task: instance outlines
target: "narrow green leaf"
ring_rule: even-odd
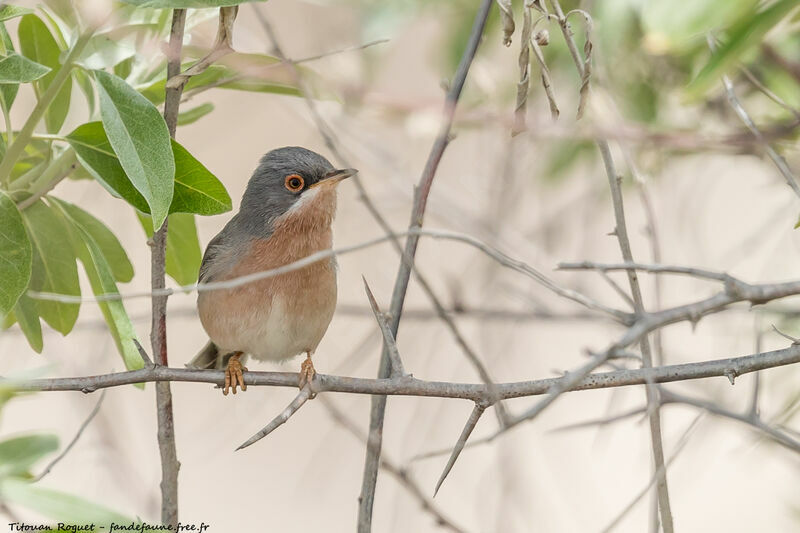
[[[229,89],[296,96],[302,96],[302,92],[296,87],[291,84],[292,80],[280,66],[280,60],[271,56],[260,54],[254,54],[232,53],[219,61],[230,61],[230,65],[214,64],[200,74],[190,78],[184,89],[185,93],[202,87],[213,86],[220,89]],[[166,81],[162,79],[140,90],[142,94],[157,106],[164,102]],[[309,69],[301,67],[306,77],[313,80],[316,76],[314,72]],[[318,96],[312,83],[312,96]],[[191,66],[194,62],[187,62],[184,68]]]
[[[101,505],[93,503],[79,497],[63,492],[45,488],[37,484],[13,478],[6,478],[0,484],[0,489],[6,502],[25,507],[50,519],[71,524],[103,524],[107,529],[112,521],[118,524],[129,524],[137,521]]]
[[[194,215],[183,213],[174,213],[169,215],[166,249],[166,273],[180,285],[189,285],[197,282],[200,265],[202,261],[202,252],[198,238]],[[148,238],[153,236],[152,224],[148,216],[137,213],[139,220],[143,227]]]
[[[698,97],[711,87],[747,50],[761,43],[765,34],[787,15],[791,11],[799,5],[797,0],[778,0],[757,13],[749,12],[739,18],[727,33],[728,37],[711,56],[710,60],[689,84],[686,89],[687,95],[691,98]]]
[[[47,90],[55,78],[60,65],[60,59],[61,50],[57,42],[43,21],[35,15],[24,15],[20,22],[18,31],[21,52],[28,58],[50,68],[51,72],[35,83],[34,87],[38,98]],[[48,132],[57,133],[63,124],[69,110],[72,85],[71,78],[63,85],[54,99],[45,112],[45,122]]]
[[[191,124],[197,121],[214,110],[214,105],[211,103],[204,103],[200,105],[188,110],[179,113],[178,118],[178,125],[182,126]]]
[[[32,249],[20,214],[15,204],[4,192],[0,191],[0,315],[4,315],[11,311],[21,294],[25,291],[31,278],[32,260]]]
[[[94,117],[96,104],[94,86],[89,75],[83,70],[78,69],[73,72],[73,75],[79,87],[84,94],[88,105],[90,117]]]
[[[43,346],[43,341],[42,330],[38,310],[37,301],[22,293],[14,309],[14,315],[19,325],[31,348],[37,353],[41,353]]]
[[[65,245],[61,218],[40,200],[21,212],[33,250],[33,264],[30,288],[37,291],[77,296],[81,295],[78,277],[75,254],[71,247]],[[71,331],[78,317],[80,305],[40,299],[37,304],[39,314],[50,326],[65,335]]]
[[[41,78],[50,72],[50,68],[35,62],[14,52],[13,52],[0,60],[0,83],[4,84],[21,83],[27,83]]]
[[[19,88],[18,83],[2,83],[0,86],[0,92],[5,100],[7,108],[11,109],[13,103]],[[13,43],[10,36],[7,31],[3,22],[0,22],[0,40],[2,40],[3,46],[7,54],[15,50]],[[3,151],[3,156],[6,154]]]
[[[6,439],[0,442],[0,478],[25,475],[35,463],[45,456],[57,450],[59,442],[57,436],[49,434],[36,434]]]
[[[223,184],[182,146],[173,139],[172,144],[175,161],[176,172],[175,179],[176,185],[172,204],[170,208],[170,213],[194,213],[204,215],[212,215],[227,212],[232,208],[231,200]]]
[[[149,213],[150,209],[145,198],[133,184],[114,153],[103,127],[98,121],[81,125],[67,136],[67,140],[75,150],[82,165],[87,170],[114,195],[122,198],[142,213]],[[171,143],[175,172],[173,197],[168,212],[187,212],[205,215],[219,214],[231,209],[231,200],[221,182],[174,139]]]
[[[123,79],[127,79],[130,75],[136,58],[135,59],[135,55],[127,58],[113,65],[114,74]]]
[[[125,173],[136,188],[146,199],[153,217],[154,229],[160,227],[168,213],[174,190],[175,165],[168,130],[163,118],[154,106],[119,77],[98,70],[94,72],[100,91],[101,115],[104,129]]]
[[[11,5],[5,4],[0,6],[0,21],[3,21],[28,14],[33,13],[32,9]]]
[[[77,220],[71,216],[65,202],[51,197],[50,199],[62,216],[75,252],[83,265],[94,294],[117,294],[118,290],[111,267],[108,263],[99,244],[95,241],[90,230],[86,228]],[[121,300],[107,300],[98,303],[117,347],[128,370],[143,368],[143,362],[133,341],[136,337],[134,328]]]
[[[99,220],[79,207],[64,201],[60,201],[61,207],[89,233],[97,244],[103,255],[107,260],[116,281],[126,283],[132,280],[134,273],[133,267],[125,250],[110,229]]]

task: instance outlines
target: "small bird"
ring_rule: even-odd
[[[238,212],[210,242],[204,254],[199,273],[199,283],[217,282],[279,267],[332,247],[332,224],[336,208],[336,191],[338,183],[356,173],[356,169],[336,169],[323,156],[302,147],[283,147],[271,151],[264,155],[249,181]],[[290,272],[227,289],[199,291],[197,302],[200,320],[211,340],[187,366],[198,368],[225,367],[224,396],[231,388],[235,395],[239,386],[245,391],[242,358],[249,355],[258,360],[280,361],[305,352],[307,356],[301,367],[299,387],[303,388],[315,375],[312,357],[332,319],[337,298],[336,260],[332,257]]]

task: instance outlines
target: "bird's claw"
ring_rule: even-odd
[[[244,381],[243,371],[247,371],[247,367],[243,366],[239,359],[242,354],[238,354],[231,357],[228,362],[225,372],[225,379],[223,391],[223,395],[228,395],[229,389],[231,387],[233,394],[237,394],[237,385],[240,386],[242,391],[246,391],[247,387]]]
[[[310,354],[302,364],[299,376],[298,388],[302,389],[312,382],[316,374]],[[311,399],[316,395],[312,394]]]

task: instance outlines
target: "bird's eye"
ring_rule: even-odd
[[[285,186],[289,191],[294,192],[298,192],[303,189],[304,183],[304,179],[300,176],[296,174],[292,174],[285,177]]]

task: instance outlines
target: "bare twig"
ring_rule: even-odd
[[[422,227],[426,204],[437,168],[450,139],[450,133],[457,105],[471,64],[475,56],[492,4],[492,0],[482,0],[474,21],[470,36],[452,83],[446,97],[440,129],[431,151],[415,192],[415,199],[409,229],[413,229]],[[382,433],[386,402],[386,396],[373,396],[370,417],[370,433],[365,462],[359,508],[358,533],[369,533],[371,529],[372,513],[382,441]],[[406,240],[405,249],[400,263],[390,306],[392,333],[396,339],[406,294],[419,239],[419,235],[409,235]],[[378,376],[383,379],[389,375],[391,366],[387,347],[383,346]]]
[[[156,395],[159,445],[162,475],[161,486],[162,497],[161,506],[161,518],[162,524],[177,528],[178,520],[178,476],[180,464],[177,458],[174,429],[174,420],[170,382],[158,382],[156,386]],[[151,301],[152,317],[151,342],[155,363],[164,367],[168,366],[166,317],[167,295],[153,296]],[[174,9],[170,37],[167,52],[167,82],[180,73],[181,59],[181,52],[186,16],[186,9]],[[165,287],[167,220],[165,220],[161,228],[155,232],[151,249],[151,289],[155,292]],[[166,87],[164,118],[171,137],[175,138],[182,86]]]
[[[664,460],[663,441],[661,431],[658,390],[650,383],[646,388],[654,466],[658,480],[657,487],[661,519],[665,533],[673,533],[673,523]],[[633,263],[633,257],[627,231],[623,201],[620,184],[608,143],[604,140],[597,140],[596,143],[603,159],[611,193],[616,224],[615,232],[624,261]],[[559,21],[564,37],[581,78],[581,101],[578,112],[579,118],[582,113],[589,90],[589,82],[591,70],[591,51],[592,47],[590,39],[591,19],[587,13],[579,10],[575,12],[585,17],[586,25],[586,38],[583,61],[577,50],[569,23],[561,8],[559,0],[550,0]],[[636,271],[626,270],[637,316],[644,312],[643,300]],[[645,334],[640,337],[643,367],[647,368],[652,367],[652,355],[649,340]]]
[[[389,351],[390,360],[392,365],[390,375],[392,377],[398,377],[406,375],[396,342],[390,328],[386,315],[382,313],[368,284],[364,276],[362,276],[367,296],[372,310],[380,329],[385,343]]]
[[[761,419],[756,410],[755,414],[751,408],[741,414],[725,408],[715,403],[662,389],[662,404],[680,404],[693,406],[706,411],[713,415],[741,422],[761,432],[771,440],[796,453],[800,453],[800,441],[788,434],[773,427]]]
[[[486,404],[476,403],[461,433],[453,449],[450,457],[436,485],[434,492],[435,497],[444,481],[451,470],[464,447],[470,435],[474,429],[487,406]]]
[[[648,483],[633,499],[612,521],[603,531],[605,533],[612,531],[619,523],[648,492],[653,485],[657,482],[657,480],[665,475],[665,471],[659,471],[654,474]],[[661,468],[665,469],[672,464],[687,443],[692,432],[696,429],[697,425],[702,418],[702,413],[693,420],[684,432],[675,448],[675,450],[669,459]]]
[[[416,500],[425,511],[432,515],[438,525],[455,533],[464,533],[463,529],[456,525],[439,510],[433,500],[425,494],[417,482],[413,479],[408,471],[398,466],[383,453],[381,458],[380,467],[392,476]],[[366,444],[368,440],[366,436],[346,414],[323,396],[319,400],[329,412],[333,420],[362,443]]]
[[[800,339],[797,338],[787,334],[781,331],[773,324],[772,327],[775,332],[779,335],[790,341],[795,345],[800,344]]]
[[[386,241],[392,241],[399,236],[425,236],[469,244],[496,261],[503,266],[530,277],[558,295],[579,303],[589,309],[603,312],[625,324],[630,324],[633,320],[631,314],[603,305],[580,293],[559,286],[535,268],[521,261],[514,259],[493,247],[468,235],[449,231],[415,228],[405,232],[383,236],[357,244],[332,250],[323,250],[277,268],[257,272],[223,281],[193,284],[172,288],[164,288],[148,291],[125,293],[109,293],[84,297],[46,292],[28,291],[30,298],[68,303],[77,303],[132,299],[141,297],[168,296],[179,293],[200,292],[234,288],[296,270],[325,259],[364,249]],[[444,315],[444,308],[440,303],[435,306],[440,315]],[[442,318],[448,325],[453,321]]]
[[[312,395],[312,390],[308,382],[289,405],[266,426],[238,447],[236,451],[242,450],[268,435],[273,431],[283,424],[296,412],[300,409]]]
[[[50,462],[32,481],[37,482],[49,474],[53,467],[65,457],[74,446],[90,423],[99,411],[105,397],[107,391],[103,390],[94,407],[87,417],[83,422],[75,435],[68,445],[63,449],[61,453]]]
[[[696,268],[671,265],[651,264],[631,262],[619,263],[601,263],[589,261],[583,261],[581,262],[565,262],[559,263],[558,268],[562,270],[595,270],[600,272],[637,270],[652,273],[658,273],[681,274],[699,278],[725,282],[732,282],[736,279],[725,273]]]
[[[169,76],[166,85],[167,89],[178,89],[182,90],[191,77],[195,76],[200,74],[222,57],[235,51],[232,46],[233,32],[233,26],[238,10],[238,6],[232,6],[228,7],[220,7],[219,14],[219,20],[217,36],[210,52],[196,63],[190,67],[184,72]]]
[[[561,12],[561,7],[553,5],[557,15],[566,39],[572,41],[572,31],[569,25],[568,20],[573,14],[581,16],[584,20],[585,24],[585,41],[583,49],[584,56],[582,66],[580,69],[581,78],[580,95],[576,119],[580,119],[583,116],[589,95],[589,87],[592,71],[592,54],[593,44],[591,38],[591,34],[593,26],[593,20],[586,11],[579,9],[572,10],[565,15]],[[573,40],[571,52],[575,49]],[[574,52],[572,57],[577,58]]]
[[[800,185],[797,178],[789,167],[784,158],[773,149],[742,105],[737,96],[732,82],[727,75],[723,75],[722,79],[725,89],[728,101],[734,111],[740,119],[751,132],[768,156],[773,162],[787,183],[792,189],[796,196],[800,197]],[[713,37],[708,34],[707,39],[709,47],[713,52],[716,48]]]
[[[780,97],[763,84],[748,68],[743,65],[739,65],[740,70],[755,88],[761,92],[771,100],[784,109],[793,114],[795,118],[800,119],[800,110],[790,105]]]

